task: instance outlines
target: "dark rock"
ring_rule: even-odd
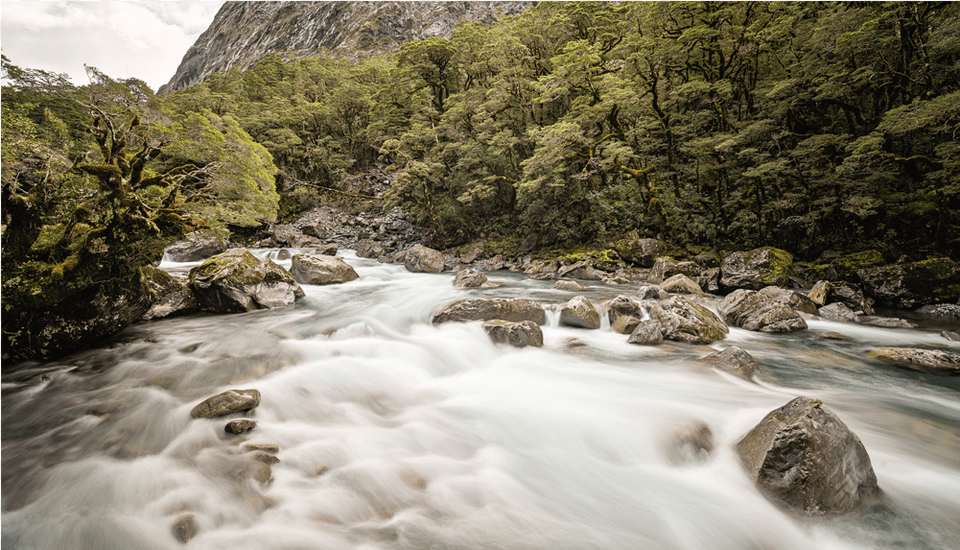
[[[327,236],[327,231],[323,226],[317,223],[306,223],[302,225],[301,230],[304,234],[315,238],[319,240],[324,240]],[[333,254],[328,254],[324,251],[323,254],[329,255],[333,255],[337,252],[335,249]]]
[[[960,265],[948,258],[937,258],[923,261],[859,270],[858,274],[865,292],[874,298],[880,305],[905,309],[909,309],[922,305],[946,302],[956,302],[960,297]]]
[[[646,238],[642,239],[627,239],[620,241],[615,245],[614,249],[622,260],[637,265],[648,268],[653,267],[655,260],[661,253],[661,246],[659,241],[655,239]]]
[[[595,329],[599,329],[601,322],[601,318],[599,310],[584,296],[575,296],[561,307],[560,320],[561,325],[580,328]]]
[[[432,318],[433,325],[445,322],[456,322],[502,320],[514,322],[520,322],[529,320],[541,325],[546,324],[546,312],[539,303],[529,299],[513,298],[471,298],[452,301],[437,308],[434,312]]]
[[[189,513],[185,513],[180,515],[175,521],[172,526],[172,534],[178,541],[185,544],[191,540],[198,533],[198,525],[195,516]]]
[[[542,330],[538,324],[532,321],[512,322],[500,320],[485,321],[482,326],[491,339],[496,343],[504,343],[520,348],[528,346],[539,347],[543,347],[543,335]]]
[[[951,321],[960,321],[960,304],[935,304],[931,305],[927,305],[917,309],[917,313],[930,318]]]
[[[304,295],[303,291],[289,272],[268,259],[260,260],[244,249],[232,249],[211,258],[190,271],[190,286],[194,293],[202,310],[223,313],[231,313],[288,306]]]
[[[840,302],[855,311],[860,311],[867,315],[871,315],[875,312],[872,307],[873,300],[866,297],[857,285],[843,281],[837,281],[830,284],[827,302]]]
[[[229,390],[208,398],[195,406],[190,413],[193,418],[214,418],[247,411],[259,406],[261,397],[257,389],[245,389],[243,390]]]
[[[245,433],[255,428],[257,422],[247,419],[236,419],[229,422],[225,425],[225,432],[235,435]]]
[[[317,247],[313,250],[315,255],[332,256],[336,256],[339,250],[339,246],[334,243],[328,243]]]
[[[552,289],[556,290],[576,292],[585,290],[582,284],[572,280],[558,280],[553,284]]]
[[[298,254],[292,257],[290,272],[298,283],[316,285],[338,284],[358,279],[360,277],[355,270],[340,257],[327,255],[314,255]]]
[[[771,247],[763,247],[745,252],[734,252],[727,256],[721,264],[720,288],[729,292],[736,289],[759,290],[770,285],[784,287],[789,283],[790,268],[793,259],[791,254],[785,251]]]
[[[443,256],[439,251],[417,244],[407,250],[404,259],[404,266],[408,271],[422,273],[439,273],[443,271],[444,267],[444,261]]]
[[[612,325],[620,316],[629,315],[639,318],[643,318],[643,310],[640,303],[626,296],[620,295],[604,304],[604,308],[607,312],[608,318]]]
[[[841,514],[875,504],[882,495],[867,452],[858,437],[828,408],[821,401],[799,397],[770,413],[735,445],[735,449],[746,472],[770,499],[802,514],[814,516]]]
[[[386,252],[383,246],[371,240],[366,239],[360,241],[357,246],[356,253],[358,257],[365,258],[378,258],[385,255]]]
[[[172,262],[189,262],[200,261],[228,250],[228,244],[226,240],[212,230],[201,229],[184,235],[184,239],[169,246],[164,250],[164,258]]]
[[[660,283],[661,290],[670,293],[702,295],[704,294],[699,284],[684,274],[677,274]]]
[[[535,232],[527,235],[520,245],[517,251],[517,256],[525,254],[529,252],[535,248],[539,239],[539,234]]]
[[[709,309],[682,296],[675,296],[652,305],[650,309],[650,316],[661,324],[664,339],[689,343],[708,344],[724,339],[729,330],[725,324]]]
[[[816,314],[818,305],[807,296],[799,292],[774,286],[763,287],[759,292],[776,300],[785,304],[796,311],[809,314]]]
[[[140,320],[147,320],[158,319],[180,314],[184,314],[196,311],[198,307],[196,298],[185,280],[171,275],[161,269],[151,266],[146,266],[142,269],[147,285],[157,298]]]
[[[869,351],[868,355],[876,359],[882,360],[896,366],[916,371],[943,376],[955,377],[960,376],[960,353],[950,351],[894,347],[882,347]]]
[[[611,323],[611,330],[620,334],[632,334],[641,323],[641,319],[632,315],[620,315],[615,321]]]
[[[668,257],[661,257],[656,259],[651,272],[651,280],[659,283],[675,275],[680,274],[686,275],[691,278],[698,278],[702,270],[700,266],[694,262],[690,261],[678,261]]]
[[[819,308],[818,315],[826,320],[849,322],[856,322],[857,318],[857,315],[845,305],[838,302]]]
[[[703,271],[696,281],[701,288],[706,292],[712,293],[714,294],[719,292],[720,288],[719,282],[720,276],[720,268],[714,267]]]
[[[640,322],[636,328],[631,332],[627,343],[641,345],[658,345],[662,343],[664,338],[663,334],[664,330],[660,322],[655,319],[650,319]]]
[[[751,331],[772,332],[789,332],[807,329],[807,324],[798,313],[785,304],[757,291],[738,289],[724,298],[718,305],[718,310],[722,319],[728,323]]]
[[[692,421],[677,426],[670,432],[666,445],[666,452],[668,457],[673,464],[680,465],[689,463],[704,462],[714,450],[714,439],[712,431],[706,423],[698,421]]]
[[[702,362],[708,363],[715,368],[734,375],[749,381],[753,381],[756,379],[764,380],[769,378],[759,367],[753,357],[743,349],[736,346],[732,346],[723,350],[710,354],[699,359]]]

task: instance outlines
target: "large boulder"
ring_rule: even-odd
[[[862,285],[866,293],[874,298],[880,305],[899,308],[908,309],[923,305],[947,302],[957,302],[960,297],[960,265],[948,258],[936,258],[924,261],[867,269],[858,271]]]
[[[595,329],[599,329],[601,322],[601,316],[599,311],[585,296],[575,296],[562,306],[560,314],[560,324],[562,325],[580,328]]]
[[[292,257],[290,272],[298,283],[316,285],[339,284],[360,278],[356,271],[340,257],[328,255],[317,255],[297,254]]]
[[[652,268],[650,277],[652,281],[659,283],[672,277],[678,274],[682,274],[694,279],[700,276],[702,269],[700,265],[692,261],[679,261],[669,257],[661,257],[656,259]]]
[[[675,296],[652,305],[649,312],[651,317],[659,322],[662,328],[662,334],[665,339],[696,344],[709,344],[724,339],[729,330],[725,324],[709,309],[682,296]]]
[[[647,319],[639,323],[630,334],[627,343],[641,345],[658,345],[662,343],[664,338],[664,328],[658,320],[654,319]]]
[[[189,262],[200,261],[220,253],[225,252],[228,248],[228,242],[222,237],[213,231],[206,229],[201,229],[186,234],[183,239],[167,247],[164,251],[164,258],[172,262]]]
[[[269,259],[258,259],[245,249],[235,248],[213,257],[190,271],[189,284],[195,295],[202,310],[223,313],[232,313],[289,306],[298,298],[303,297],[304,293],[290,273]]]
[[[768,498],[802,514],[816,516],[841,514],[874,504],[882,495],[867,452],[858,437],[842,422],[838,416],[820,401],[803,397],[798,397],[770,413],[735,445],[735,450],[746,472]]]
[[[206,399],[193,407],[190,413],[192,418],[215,418],[248,411],[260,405],[261,397],[260,392],[255,389],[235,389],[226,391]]]
[[[816,314],[818,305],[806,295],[800,292],[775,286],[766,286],[758,292],[785,304],[796,311],[809,314]]]
[[[633,316],[639,318],[643,318],[643,308],[639,302],[626,296],[621,295],[603,304],[604,309],[607,311],[608,319],[612,325],[620,316]]]
[[[597,269],[588,261],[584,260],[569,266],[563,267],[558,270],[558,276],[586,280],[601,280],[605,277],[605,273]]]
[[[662,282],[660,286],[663,290],[669,293],[687,294],[700,295],[704,294],[699,284],[686,275],[679,273]]]
[[[439,307],[433,312],[432,321],[436,325],[445,322],[456,322],[500,320],[518,322],[529,320],[541,325],[546,324],[546,313],[543,307],[534,300],[518,298],[470,298],[455,300]]]
[[[857,314],[845,305],[839,302],[835,302],[822,307],[818,309],[818,315],[823,318],[832,321],[853,322],[857,321]]]
[[[497,343],[504,343],[520,348],[528,346],[539,347],[543,347],[543,335],[542,330],[538,324],[532,321],[511,322],[498,319],[484,322],[482,327],[493,341]]]
[[[943,376],[960,377],[960,353],[946,350],[939,350],[893,347],[882,347],[869,351],[869,356],[899,367],[921,372]]]
[[[149,288],[155,294],[156,299],[148,311],[143,315],[142,320],[148,320],[164,318],[173,315],[189,313],[197,310],[198,305],[195,297],[186,280],[173,276],[158,268],[151,266],[145,266],[142,270]]]
[[[717,369],[739,377],[752,382],[756,379],[765,380],[769,378],[759,367],[755,360],[748,352],[737,346],[732,346],[720,351],[712,353],[699,359],[699,361],[708,364]]]
[[[800,315],[786,304],[757,291],[738,289],[724,298],[718,305],[718,311],[722,319],[728,323],[751,331],[772,332],[788,332],[807,329],[807,324]]]
[[[874,313],[873,306],[874,300],[865,296],[859,287],[855,284],[842,281],[831,282],[829,287],[828,302],[839,302],[844,304],[853,310],[862,312],[870,316]]]
[[[625,261],[642,267],[649,268],[653,266],[656,259],[661,253],[661,244],[657,239],[647,238],[641,239],[625,239],[617,242],[614,248],[620,258]]]
[[[769,285],[784,287],[788,285],[792,255],[785,251],[767,246],[748,251],[733,252],[724,259],[721,265],[720,288],[726,291],[730,291],[738,289],[759,290]]]
[[[386,255],[386,251],[382,245],[369,239],[363,239],[357,244],[356,253],[358,257],[375,259],[380,257]]]
[[[423,273],[439,273],[443,271],[445,264],[443,256],[439,251],[417,244],[407,250],[404,259],[404,265],[408,271]]]
[[[500,283],[494,283],[489,281],[485,275],[476,271],[468,269],[460,269],[457,273],[453,282],[453,286],[459,288],[496,288],[503,285]]]

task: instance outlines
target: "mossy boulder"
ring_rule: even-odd
[[[663,246],[657,239],[645,238],[643,239],[624,239],[616,243],[613,248],[621,259],[626,262],[642,267],[649,268],[653,266],[656,258],[662,254]]]
[[[960,298],[960,265],[948,258],[936,258],[922,261],[860,270],[858,274],[865,293],[874,298],[879,305],[907,309],[929,304],[952,302],[956,303]]]
[[[822,261],[816,263],[806,269],[806,273],[814,278],[832,281],[848,281],[859,282],[858,272],[863,269],[869,269],[884,265],[885,261],[883,256],[878,250],[869,250],[836,257],[826,262]]]
[[[767,497],[789,509],[808,516],[837,515],[868,507],[876,503],[882,496],[868,453],[859,439],[835,413],[818,400],[798,396],[785,405],[771,412],[735,445],[735,450],[747,474]]]
[[[651,317],[660,323],[664,339],[697,344],[709,344],[724,339],[729,331],[728,327],[709,309],[683,296],[675,296],[652,305],[649,312]]]
[[[147,312],[143,315],[142,320],[158,319],[176,315],[189,313],[197,310],[198,306],[196,299],[186,280],[172,275],[158,268],[151,266],[146,266],[142,268],[147,284],[156,297],[155,301]]]
[[[543,307],[537,302],[533,300],[520,298],[467,298],[453,301],[436,308],[432,317],[433,324],[439,324],[445,322],[456,322],[500,320],[518,322],[529,320],[541,325],[546,324],[546,313]]]
[[[721,266],[720,288],[727,293],[737,289],[758,290],[770,285],[782,287],[786,287],[789,282],[790,269],[793,259],[791,253],[770,246],[758,248],[750,251],[733,252],[724,259]]]
[[[190,271],[189,284],[195,295],[202,310],[221,313],[234,313],[288,306],[294,303],[296,299],[304,296],[304,292],[290,273],[269,259],[259,259],[245,249],[235,248],[213,257]]]

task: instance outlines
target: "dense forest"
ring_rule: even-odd
[[[324,202],[351,200],[356,209],[402,207],[433,234],[436,248],[452,247],[477,239],[521,240],[532,235],[540,248],[576,248],[644,237],[720,250],[772,245],[813,261],[825,251],[878,251],[889,261],[960,255],[960,4],[947,2],[883,3],[746,2],[663,3],[547,2],[493,25],[461,24],[451,37],[408,42],[395,54],[372,56],[321,51],[307,58],[274,53],[246,72],[234,69],[193,87],[158,96],[138,79],[116,80],[91,67],[89,85],[75,86],[62,75],[20,67],[3,57],[2,136],[4,330],[55,316],[74,299],[136,284],[138,268],[158,260],[164,245],[196,226],[235,231],[283,220]],[[379,199],[358,197],[348,182],[376,166],[394,173],[391,189]]]

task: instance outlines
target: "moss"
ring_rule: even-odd
[[[490,240],[484,243],[484,253],[489,257],[500,255],[507,257],[511,257],[515,255],[521,243],[520,237],[502,237],[504,238]]]
[[[766,273],[760,278],[764,283],[784,287],[789,283],[790,267],[793,261],[793,257],[790,253],[783,250],[772,247],[763,247],[756,252],[765,251],[767,254],[767,261],[768,265]]]

